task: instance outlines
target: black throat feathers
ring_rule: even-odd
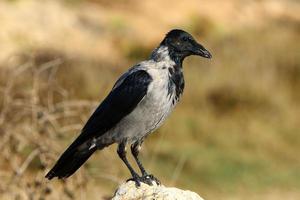
[[[178,101],[180,97],[183,92],[185,83],[184,80],[184,78],[182,70],[182,66],[177,64],[172,67],[170,67],[168,68],[169,72],[169,77],[168,90],[168,94],[171,96],[173,92],[175,86],[175,100]]]
[[[174,88],[175,90],[175,97],[172,101],[178,101],[184,89],[184,78],[182,68],[182,64],[184,57],[184,56],[175,51],[171,48],[163,45],[158,48],[152,53],[151,58],[157,62],[164,61],[165,57],[169,57],[173,62],[174,60],[175,65],[169,66],[168,67],[169,76],[168,89],[168,95],[171,97],[174,92]]]

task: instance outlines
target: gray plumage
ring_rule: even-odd
[[[184,31],[175,29],[169,32],[159,46],[152,53],[149,59],[138,64],[131,68],[118,79],[110,93],[98,107],[87,122],[78,138],[74,141],[62,155],[55,165],[46,176],[49,180],[54,177],[65,178],[71,175],[98,149],[100,150],[114,143],[118,143],[118,154],[131,172],[132,178],[138,186],[142,181],[150,185],[153,181],[160,182],[153,175],[149,175],[144,168],[138,158],[139,149],[146,136],[159,128],[174,108],[180,99],[184,88],[184,83],[182,63],[184,58],[190,55],[199,55],[207,58],[211,57],[210,53],[201,45],[194,40],[191,35]],[[131,145],[131,151],[143,175],[139,176],[130,165],[126,157],[126,144]]]
[[[169,68],[174,68],[175,64],[168,55],[168,47],[161,47],[154,53],[161,55],[163,55],[159,61],[155,61],[152,56],[149,60],[140,63],[132,68],[122,76],[122,78],[118,81],[113,89],[119,86],[126,77],[137,71],[142,70],[146,71],[152,78],[152,80],[148,87],[147,93],[132,112],[123,118],[116,126],[111,129],[100,138],[102,144],[105,139],[108,143],[112,142],[121,143],[126,137],[127,143],[132,144],[142,139],[146,136],[157,129],[171,112],[180,98],[175,98],[176,96],[175,85],[172,89],[171,93],[168,91],[170,75],[171,76]]]

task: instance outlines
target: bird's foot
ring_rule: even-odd
[[[136,186],[136,187],[140,187],[141,183],[141,182],[151,186],[153,185],[153,181],[158,185],[160,185],[160,181],[155,177],[151,174],[149,175],[147,174],[141,177],[139,176],[135,176],[127,180],[127,182],[130,181],[134,181]]]
[[[145,174],[147,175],[143,175],[142,178],[143,179],[145,180],[144,184],[145,183],[149,185],[153,185],[153,181],[154,183],[155,181],[156,185],[160,185],[161,183],[154,175],[150,174]]]
[[[141,183],[142,182],[143,182],[141,177],[137,175],[138,176],[133,176],[133,177],[126,180],[126,182],[130,181],[134,181],[136,186],[136,187],[140,187]]]

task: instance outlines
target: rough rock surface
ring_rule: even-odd
[[[162,185],[158,186],[154,182],[153,187],[143,183],[142,182],[140,187],[136,188],[135,182],[131,181],[130,181],[120,185],[118,189],[116,191],[114,196],[111,200],[140,200],[138,199],[147,200],[203,200],[199,195],[194,192],[189,191],[187,190],[183,190],[171,187],[166,187]]]

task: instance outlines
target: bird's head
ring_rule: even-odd
[[[163,40],[160,45],[167,46],[169,51],[169,53],[172,59],[179,60],[181,63],[185,57],[192,55],[196,55],[201,56],[207,58],[211,58],[212,56],[209,51],[205,49],[202,45],[195,41],[195,39],[188,33],[182,30],[176,29],[174,29],[169,32],[168,32]]]

